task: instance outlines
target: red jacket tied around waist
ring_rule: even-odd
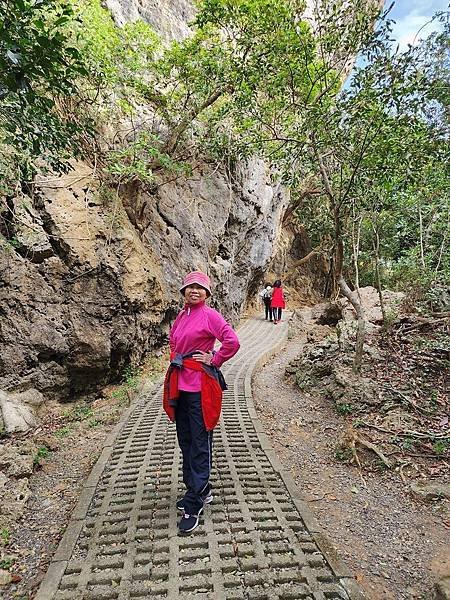
[[[189,358],[183,358],[183,368],[189,368],[201,372],[201,403],[203,418],[206,430],[210,431],[216,426],[221,414],[222,400],[222,388],[219,382],[219,377],[214,373],[216,368],[207,366],[202,363]],[[176,402],[179,396],[179,381],[180,367],[171,365],[167,371],[164,384],[163,405],[165,411],[171,421],[175,421],[175,414]]]
[[[233,356],[239,350],[239,341],[236,334],[232,328],[219,313],[203,303],[191,306],[187,305],[178,315],[171,329],[169,338],[172,357],[182,355],[182,366],[170,366],[167,372],[164,387],[163,406],[170,419],[174,422],[176,413],[175,409],[179,391],[201,392],[201,403],[204,423],[207,430],[213,429],[217,423],[220,416],[222,400],[222,389],[217,378],[217,371],[213,368],[219,369],[224,362]],[[217,339],[221,342],[221,347],[214,355],[211,363],[212,369],[206,365],[189,357],[197,351],[211,352]]]

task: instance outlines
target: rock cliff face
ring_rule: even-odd
[[[91,169],[79,164],[69,175],[40,184],[34,202],[23,196],[16,204],[28,218],[19,220],[16,209],[15,245],[0,249],[0,296],[1,312],[0,331],[2,350],[0,361],[0,388],[6,390],[22,390],[31,388],[65,397],[105,381],[128,360],[140,354],[161,339],[163,289],[159,283],[161,276],[155,260],[145,248],[132,228],[120,225],[127,218],[119,211],[114,215],[109,206],[103,205],[90,178]]]
[[[106,5],[111,12],[117,24],[121,25],[141,19],[150,24],[166,40],[180,39],[187,36],[189,32],[188,24],[192,19],[194,15],[193,0],[106,0]]]
[[[212,304],[220,308],[232,321],[236,322],[245,306],[247,297],[256,291],[281,232],[279,224],[290,199],[285,189],[271,183],[269,170],[261,161],[253,160],[245,165],[239,165],[231,180],[225,173],[206,165],[196,170],[191,178],[161,185],[155,195],[144,193],[132,193],[124,196],[124,206],[132,222],[154,254],[159,257],[164,281],[172,297],[177,297],[181,274],[195,268],[207,271],[212,277],[214,289]]]
[[[0,252],[0,390],[21,391],[33,388],[45,394],[65,398],[94,389],[118,374],[126,363],[139,360],[144,353],[164,340],[170,323],[180,306],[179,283],[184,273],[195,268],[205,269],[212,276],[214,291],[213,302],[235,323],[245,306],[248,295],[255,292],[279,236],[279,223],[288,202],[287,193],[271,185],[264,164],[254,161],[237,169],[232,184],[225,173],[205,165],[190,178],[162,185],[154,194],[124,190],[116,197],[103,197],[88,165],[79,164],[65,177],[39,181],[36,198],[18,197],[9,208],[15,216],[14,244],[4,244]]]

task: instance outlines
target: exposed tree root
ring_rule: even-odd
[[[352,452],[353,458],[360,469],[363,469],[357,453],[356,446],[358,444],[372,451],[377,455],[387,468],[391,468],[392,464],[383,453],[376,445],[362,437],[352,426],[348,426],[342,438],[342,445],[349,448]]]

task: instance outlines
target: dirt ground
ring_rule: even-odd
[[[450,551],[448,523],[448,505],[443,501],[425,505],[413,499],[399,474],[395,472],[374,473],[364,472],[362,477],[357,467],[339,462],[335,456],[337,442],[346,426],[345,418],[337,414],[329,402],[315,394],[302,392],[284,375],[285,367],[301,352],[306,340],[306,330],[314,326],[310,321],[275,357],[271,358],[256,376],[254,382],[254,397],[257,411],[281,461],[291,472],[316,518],[343,560],[352,571],[370,600],[434,599],[433,585],[442,576],[450,573]]]
[[[62,536],[78,499],[78,494],[84,480],[90,472],[101,452],[105,439],[114,425],[115,420],[92,427],[85,421],[74,423],[69,427],[65,426],[63,438],[54,446],[49,456],[34,473],[29,482],[31,494],[24,515],[11,531],[10,541],[2,554],[7,560],[10,556],[14,563],[9,571],[14,575],[15,583],[1,589],[0,596],[3,600],[32,600],[39,586]]]

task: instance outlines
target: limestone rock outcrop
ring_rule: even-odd
[[[24,510],[31,493],[29,486],[29,478],[33,472],[36,449],[31,443],[24,443],[21,448],[11,445],[0,445],[0,529],[8,528],[14,521],[20,517]]]
[[[366,320],[371,323],[381,323],[383,318],[378,291],[373,286],[367,286],[358,289],[365,314]],[[404,292],[396,292],[385,289],[382,293],[383,302],[387,311],[392,315],[399,315],[401,311],[401,305],[405,298]],[[342,307],[343,318],[348,321],[356,320],[355,312],[348,300],[343,298],[339,301]]]
[[[179,282],[184,273],[195,268],[205,269],[212,277],[214,289],[213,302],[235,323],[246,306],[246,299],[256,291],[280,234],[280,222],[289,200],[287,193],[272,182],[263,162],[254,160],[237,168],[232,182],[222,170],[203,165],[190,177],[162,185],[152,193],[124,188],[112,197],[103,193],[89,166],[79,163],[66,175],[37,181],[37,192],[33,200],[25,196],[11,205],[11,212],[20,209],[17,231],[12,232],[21,243],[12,245],[4,244],[0,249],[0,389],[6,392],[20,392],[33,388],[44,394],[67,399],[92,390],[119,376],[125,364],[139,361],[144,354],[165,341],[169,325],[180,307]]]
[[[11,245],[4,243],[0,249],[0,347],[0,390],[22,392],[32,387],[44,394],[51,393],[63,398],[97,387],[111,378],[126,362],[137,358],[163,338],[163,319],[161,275],[156,258],[146,249],[129,223],[123,208],[103,204],[87,165],[75,165],[75,169],[65,176],[39,182],[39,189],[34,199],[26,198],[35,216],[27,225],[31,233],[36,233],[40,248],[48,248],[45,253],[36,254],[30,242],[28,252],[24,252],[25,244]]]
[[[8,433],[23,432],[27,431],[36,425],[38,421],[37,416],[37,410],[44,400],[43,395],[38,391],[34,389],[29,389],[23,392],[15,393],[6,393],[0,389],[0,430],[4,430]]]
[[[191,0],[173,0],[162,2],[155,0],[106,0],[105,4],[111,12],[117,24],[121,25],[141,19],[148,23],[166,40],[180,39],[189,36],[189,30],[188,24],[194,18],[194,2]]]

